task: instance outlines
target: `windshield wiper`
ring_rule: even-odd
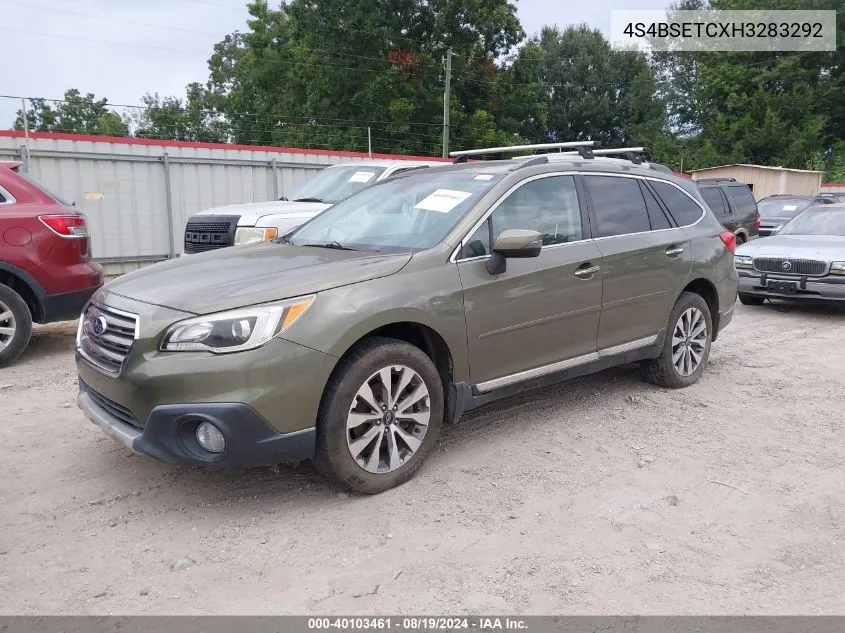
[[[327,202],[319,198],[315,197],[306,197],[304,198],[295,199],[292,201],[297,202],[310,202],[327,204]]]
[[[272,240],[275,243],[284,244],[288,244],[292,245],[290,238],[285,235],[283,235],[279,237]]]
[[[314,247],[332,249],[353,251],[358,250],[343,245],[337,241],[332,241],[327,243],[311,243],[305,244],[302,246],[310,247]]]

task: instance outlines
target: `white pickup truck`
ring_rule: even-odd
[[[442,165],[442,162],[401,160],[363,160],[333,165],[325,168],[286,198],[276,201],[235,204],[206,209],[190,217],[187,222],[184,237],[184,254],[191,254],[231,246],[270,240],[285,234],[318,214],[336,202],[369,185],[406,171]]]

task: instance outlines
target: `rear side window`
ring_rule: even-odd
[[[630,178],[584,175],[583,181],[592,201],[593,210],[597,223],[597,237],[606,237],[651,231],[648,211],[637,180]]]
[[[665,213],[661,208],[658,202],[645,183],[641,181],[640,184],[643,196],[644,196],[647,208],[652,230],[659,230],[671,228],[671,224]]]
[[[652,184],[655,190],[669,211],[678,226],[686,226],[696,223],[702,216],[702,208],[689,196],[681,190],[673,185],[663,182],[653,181]]]
[[[707,187],[700,190],[703,198],[715,215],[720,217],[727,215],[727,211],[723,197],[718,188],[712,187]]]
[[[725,192],[729,199],[737,215],[744,216],[754,214],[757,212],[755,199],[750,189],[744,185],[730,186],[725,188]]]

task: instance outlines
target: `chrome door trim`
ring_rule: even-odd
[[[17,202],[15,197],[11,193],[1,186],[0,187],[0,195],[3,199],[3,201],[0,201],[0,205],[11,205]]]
[[[553,363],[486,381],[477,384],[476,388],[481,394],[495,389],[578,366],[604,358],[651,346],[658,342],[660,334],[658,334],[619,345],[610,347],[594,352],[569,359]]]

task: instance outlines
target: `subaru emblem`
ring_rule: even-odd
[[[97,336],[101,336],[107,331],[108,327],[108,321],[103,315],[99,315],[91,321],[91,325],[93,333]]]

